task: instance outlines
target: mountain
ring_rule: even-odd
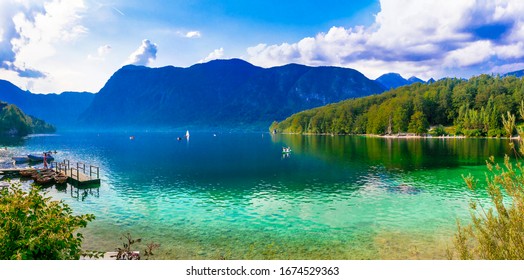
[[[510,76],[514,76],[518,78],[520,78],[524,76],[524,69],[516,71],[505,73],[507,74],[502,75],[503,77]]]
[[[419,83],[426,83],[426,82],[417,77],[413,76],[409,78],[406,80],[410,83],[408,84]]]
[[[28,91],[24,91],[6,80],[0,80],[0,99],[8,103],[14,104],[27,114],[43,120],[56,126],[61,127],[66,127],[74,125],[80,113],[84,111],[92,101],[95,95],[87,92],[64,92],[60,94],[34,94]]]
[[[17,106],[0,101],[0,136],[10,135],[11,136],[25,136],[31,133],[45,133],[54,132],[55,128],[41,120],[27,115],[22,112]]]
[[[383,85],[386,89],[391,89],[403,86],[408,84],[410,83],[399,74],[397,73],[386,73],[388,74],[384,74],[375,80],[376,81]]]
[[[149,127],[224,126],[241,128],[251,126],[262,128],[275,120],[282,119],[294,113],[307,109],[347,99],[383,92],[385,88],[353,69],[334,67],[311,67],[295,64],[269,68],[261,68],[239,59],[216,60],[186,68],[172,67],[152,68],[128,65],[115,72],[96,96],[91,104],[79,119],[85,125],[91,125],[99,127],[125,127],[138,126]]]
[[[424,84],[424,81],[418,78],[413,76],[406,80],[400,74],[396,73],[386,73],[388,74],[384,74],[375,80],[385,87],[387,89],[392,89],[407,85],[408,85],[419,82]]]

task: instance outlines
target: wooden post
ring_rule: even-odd
[[[81,170],[79,169],[83,170],[84,175],[86,173],[85,168],[85,163],[77,162],[77,170]]]
[[[78,169],[72,168],[70,169],[71,173],[71,178],[76,179],[78,181]],[[74,171],[74,170],[76,170],[75,174]],[[75,177],[76,174],[76,178]]]
[[[96,173],[92,171],[94,170],[92,169],[96,169],[97,180],[98,178],[99,180],[99,167],[90,165],[90,171],[89,169],[90,173],[90,178],[91,178],[93,173]]]

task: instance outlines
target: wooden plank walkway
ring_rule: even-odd
[[[96,185],[100,185],[99,171],[99,167],[89,165],[89,171],[87,171],[86,164],[80,162],[76,163],[76,167],[71,167],[71,164],[69,160],[65,160],[62,162],[53,163],[54,170],[58,173],[68,176],[68,183],[72,184],[76,186]]]
[[[75,167],[71,167],[71,164],[69,160],[65,160],[62,162],[53,162],[50,166],[55,172],[63,174],[67,176],[68,180],[67,182],[75,186],[85,186],[100,185],[99,171],[99,167],[90,165],[88,170],[85,163],[76,163]],[[28,170],[34,168],[10,168],[8,169],[0,169],[0,174],[6,175],[10,174],[19,175],[21,170]]]

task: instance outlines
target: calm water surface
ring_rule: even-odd
[[[86,249],[111,251],[120,245],[120,235],[128,232],[149,242],[161,243],[155,258],[168,259],[446,259],[445,251],[456,228],[455,219],[469,219],[468,201],[474,196],[485,200],[484,193],[472,194],[463,183],[461,175],[474,174],[482,183],[486,170],[484,162],[491,154],[500,158],[508,152],[508,140],[463,139],[387,139],[352,136],[320,136],[274,135],[258,133],[221,133],[205,132],[193,133],[188,141],[175,139],[185,133],[70,133],[31,137],[19,142],[3,143],[9,147],[0,153],[6,167],[10,156],[56,149],[56,160],[82,161],[101,167],[101,188],[87,189],[48,187],[49,195],[70,205],[76,213],[94,213],[97,219],[84,230]],[[292,151],[289,157],[281,155],[282,146],[290,146]],[[135,140],[128,139],[131,134],[135,135]]]

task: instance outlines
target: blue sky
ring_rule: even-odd
[[[397,72],[406,78],[414,75],[423,79],[447,77],[468,77],[482,73],[503,73],[524,68],[524,0],[491,1],[456,0],[309,1],[223,1],[195,0],[181,1],[159,0],[0,0],[0,79],[6,79],[25,89],[40,93],[70,91],[98,91],[115,71],[126,64],[146,65],[152,67],[171,65],[184,67],[214,59],[241,58],[261,67],[269,67],[291,63],[299,63],[313,66],[330,65],[353,68],[373,79],[384,73]]]

